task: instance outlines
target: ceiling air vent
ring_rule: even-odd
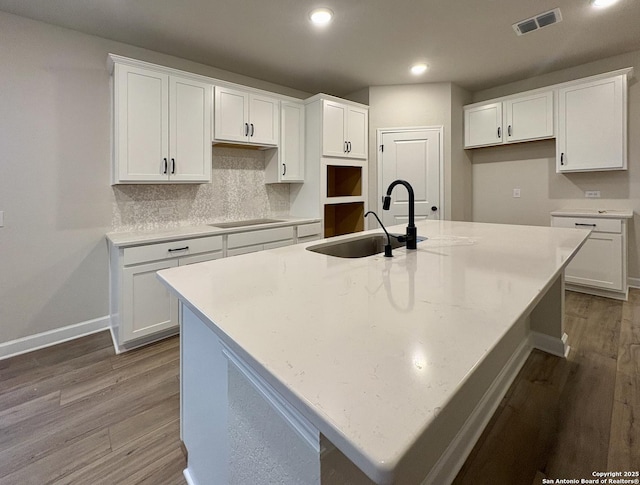
[[[542,28],[556,23],[562,21],[562,16],[559,8],[542,13],[530,18],[518,22],[512,25],[513,29],[519,36]]]

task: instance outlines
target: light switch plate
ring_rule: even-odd
[[[514,188],[512,197],[515,198],[520,198],[521,194],[520,192],[520,188]]]
[[[600,191],[598,190],[589,190],[585,191],[585,198],[600,198]]]

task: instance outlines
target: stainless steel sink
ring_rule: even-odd
[[[334,242],[328,242],[305,248],[310,251],[332,256],[344,258],[360,258],[375,255],[383,252],[385,244],[387,244],[387,236],[384,234],[370,234]],[[403,247],[403,243],[392,237],[391,244],[393,249]],[[418,237],[418,242],[424,240],[424,237]],[[393,234],[395,237],[399,234]]]
[[[271,223],[284,222],[283,220],[273,219],[253,219],[251,220],[238,221],[208,224],[211,226],[221,228],[230,228],[243,227]]]

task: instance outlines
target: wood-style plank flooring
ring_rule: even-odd
[[[105,332],[6,360],[0,362],[0,484],[185,484],[182,471],[186,463],[179,442],[179,340],[175,337],[123,355],[114,355],[109,333]],[[455,480],[455,484],[541,484],[543,478],[591,478],[592,471],[640,470],[640,290],[632,290],[628,303],[568,292],[566,306],[566,324],[571,351],[566,361],[534,350]]]

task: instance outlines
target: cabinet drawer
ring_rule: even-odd
[[[231,249],[246,246],[263,244],[282,240],[293,239],[293,227],[283,227],[246,232],[233,234],[229,234],[228,239],[228,248]]]
[[[552,217],[552,224],[554,227],[571,228],[581,228],[590,229],[595,232],[622,233],[622,221],[618,219],[586,218],[572,217]]]
[[[301,225],[297,227],[297,237],[300,238],[316,235],[321,233],[321,222],[316,223]]]
[[[151,261],[177,257],[181,257],[206,252],[222,250],[222,236],[212,236],[208,237],[190,239],[133,247],[124,249],[124,266]]]
[[[202,262],[209,261],[222,258],[223,254],[222,251],[217,251],[215,252],[211,252],[188,256],[179,258],[179,266],[182,266]]]

